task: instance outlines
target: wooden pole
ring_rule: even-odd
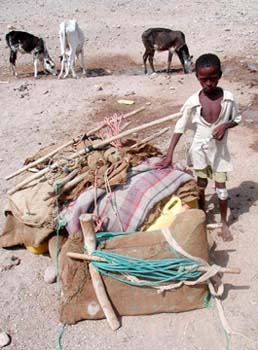
[[[96,242],[96,238],[94,226],[93,221],[93,215],[91,214],[81,214],[79,218],[81,226],[82,231],[84,236],[84,240],[85,246],[89,255],[95,250],[97,245]]]
[[[75,178],[79,171],[79,169],[74,169],[74,170],[70,172],[67,176],[61,179],[56,181],[53,186],[53,191],[48,192],[48,194],[42,199],[45,201],[52,197],[52,196],[61,194],[64,186],[69,183]],[[56,192],[56,187],[58,190],[58,192]]]
[[[78,253],[68,252],[67,255],[68,256],[72,258],[77,259],[102,262],[107,262],[105,259],[100,257],[88,255],[89,254],[82,254]],[[242,271],[238,268],[234,268],[220,267],[220,271],[218,272],[225,273],[240,274],[241,272]],[[196,268],[194,268],[195,271],[206,272],[210,269],[209,268],[208,266],[200,266]],[[185,266],[184,268],[187,270],[189,270],[193,269],[194,266]]]
[[[88,254],[84,254],[71,252],[67,252],[67,256],[72,258],[75,259],[81,260],[94,261],[103,262],[107,262],[106,259],[100,257],[94,256],[92,256]]]
[[[70,145],[74,144],[74,140],[72,140],[68,142],[57,148],[51,152],[44,156],[28,164],[17,171],[13,173],[6,177],[5,176],[5,180],[8,180],[31,168],[43,162],[49,158]]]
[[[131,134],[142,130],[177,118],[183,114],[181,113],[176,113],[153,121],[125,131],[117,135],[111,137],[96,144],[87,147],[75,153],[63,161],[63,165],[68,161],[66,160],[71,160],[84,154],[91,152],[91,151],[102,147],[118,139],[122,138]],[[32,176],[27,178],[6,193],[10,195],[14,193],[32,181],[46,174],[49,170],[47,167]],[[58,166],[62,165],[62,162],[51,164],[51,168],[54,169]]]
[[[104,284],[101,275],[91,263],[89,265],[89,269],[93,285],[99,304],[100,304],[109,324],[112,330],[116,330],[120,327],[120,323],[114,311],[106,292]],[[85,241],[85,245],[89,254],[91,254],[96,248],[96,237],[91,214],[84,214],[80,216],[81,227],[83,232]]]
[[[163,128],[163,129],[157,132],[150,136],[145,138],[146,139],[141,140],[135,144],[131,146],[132,149],[137,147],[138,146],[142,144],[150,141],[160,136],[168,131],[169,131],[170,128]]]

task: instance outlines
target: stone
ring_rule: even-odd
[[[4,347],[10,344],[11,340],[11,338],[7,333],[3,332],[1,332],[0,335],[0,348]]]
[[[95,85],[96,92],[97,91],[102,91],[103,89],[104,88],[100,85]]]
[[[124,93],[126,94],[123,95],[127,96],[134,95],[136,94],[135,91],[131,90]]]
[[[247,64],[247,68],[248,68],[250,72],[257,72],[258,70],[258,66],[255,64]]]
[[[49,265],[45,271],[44,276],[44,281],[49,284],[55,283],[57,278],[56,269],[55,265],[50,265],[50,267]]]
[[[9,270],[13,268],[14,266],[19,265],[21,260],[17,257],[12,255],[6,254],[2,253],[4,254],[1,254],[0,263],[0,272]]]

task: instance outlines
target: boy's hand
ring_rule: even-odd
[[[222,140],[225,134],[225,132],[227,128],[227,124],[222,124],[218,126],[214,129],[212,134],[214,139],[218,140]]]
[[[167,168],[168,167],[172,167],[173,169],[173,163],[172,165],[171,159],[170,159],[166,157],[164,158],[160,161],[158,163],[154,164],[154,168],[159,169]]]

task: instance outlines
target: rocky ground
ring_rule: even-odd
[[[196,59],[201,53],[210,52],[218,54],[222,60],[224,73],[220,85],[233,92],[243,115],[243,124],[230,132],[230,144],[235,169],[230,177],[228,185],[230,197],[230,220],[234,241],[223,243],[216,232],[212,233],[217,243],[215,257],[220,264],[238,267],[242,270],[241,275],[224,275],[225,289],[223,303],[226,317],[232,329],[245,335],[234,334],[230,339],[230,348],[236,350],[245,349],[254,350],[258,348],[257,287],[258,278],[257,267],[257,205],[258,193],[257,174],[258,170],[257,155],[258,108],[256,98],[258,90],[257,56],[258,42],[258,11],[256,1],[210,1],[205,4],[201,1],[135,1],[84,1],[80,0],[36,1],[28,0],[10,1],[2,0],[0,4],[0,76],[1,112],[0,126],[1,138],[0,161],[1,213],[7,200],[6,192],[13,183],[4,181],[4,177],[21,167],[23,161],[43,146],[53,143],[59,143],[83,133],[107,116],[115,112],[126,112],[142,106],[146,107],[145,111],[132,119],[131,127],[177,111],[186,99],[199,88],[194,74],[184,75],[177,59],[173,59],[173,69],[170,74],[144,75],[142,64],[143,45],[140,38],[143,31],[151,26],[164,27],[181,30],[185,33],[190,52]],[[57,340],[61,327],[58,318],[58,305],[57,286],[45,284],[43,278],[45,269],[50,265],[50,257],[43,255],[37,256],[21,248],[0,250],[0,286],[1,290],[0,307],[0,331],[8,333],[12,339],[8,349],[17,350],[32,349],[58,349]],[[65,328],[62,338],[62,349],[141,349],[205,349],[219,350],[226,347],[226,340],[214,301],[211,301],[210,308],[184,313],[122,318],[122,327],[116,332],[112,332],[105,321],[86,321]],[[52,58],[57,62],[59,53],[58,25],[66,18],[76,18],[87,37],[86,50],[87,77],[75,79],[58,80],[54,77],[40,75],[38,80],[33,80],[33,68],[31,55],[18,56],[17,67],[21,78],[14,79],[8,66],[9,52],[6,46],[4,36],[12,26],[45,37]],[[210,184],[207,195],[211,220],[216,220],[218,211],[212,183]],[[156,54],[155,65],[160,69],[166,65],[167,53]],[[170,134],[154,142],[165,151]],[[116,102],[120,98],[132,99],[135,103],[131,106],[121,105]],[[0,228],[5,223],[3,214],[0,218]],[[17,260],[11,260],[12,255],[20,259],[20,264],[16,265]]]

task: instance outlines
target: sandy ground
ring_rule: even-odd
[[[234,241],[225,243],[213,232],[218,245],[214,255],[220,265],[240,267],[242,271],[241,275],[224,275],[225,289],[223,300],[226,317],[233,330],[243,333],[248,339],[236,334],[230,338],[230,348],[236,350],[248,349],[253,350],[258,348],[258,318],[257,227],[258,221],[257,208],[258,192],[257,175],[258,171],[257,152],[258,109],[256,99],[258,88],[258,72],[250,72],[250,64],[256,64],[258,44],[257,39],[258,30],[257,3],[253,1],[210,1],[205,5],[200,1],[141,1],[105,1],[31,0],[8,1],[2,0],[0,4],[0,78],[1,112],[0,126],[1,138],[0,161],[1,213],[7,200],[6,192],[13,183],[4,181],[4,177],[21,167],[24,159],[32,155],[42,146],[62,142],[85,132],[105,117],[115,112],[126,112],[142,106],[146,107],[145,112],[133,118],[131,126],[176,112],[188,97],[199,88],[194,74],[184,75],[177,59],[173,60],[173,69],[170,74],[144,75],[142,64],[143,45],[140,38],[142,31],[152,26],[161,26],[181,30],[185,33],[190,52],[197,58],[201,53],[214,52],[222,58],[224,75],[220,85],[233,92],[243,113],[244,121],[239,127],[230,131],[230,144],[235,169],[230,177],[228,185],[230,197],[230,220]],[[0,249],[0,286],[1,290],[0,307],[0,330],[10,334],[13,340],[7,349],[16,350],[53,349],[57,347],[57,339],[61,326],[58,319],[58,301],[56,285],[46,285],[43,279],[45,268],[51,264],[49,256],[35,256],[25,249]],[[209,308],[185,313],[122,318],[122,327],[116,332],[112,332],[105,321],[84,321],[72,326],[67,326],[62,337],[62,347],[67,350],[91,349],[161,349],[165,350],[202,349],[220,350],[226,347],[226,338],[213,300]],[[57,62],[59,53],[58,25],[64,18],[76,18],[87,36],[86,53],[88,76],[77,79],[58,80],[54,77],[40,75],[38,80],[33,79],[32,59],[28,54],[18,58],[17,64],[20,79],[13,78],[9,66],[9,52],[3,39],[9,25],[45,37],[51,55]],[[213,184],[210,184],[207,194],[210,221],[219,220]],[[2,268],[7,259],[13,255],[20,257],[21,263],[7,271]],[[165,68],[167,53],[156,54],[155,64],[158,68]],[[154,142],[165,151],[169,141],[169,134]],[[132,107],[117,104],[118,98],[128,98],[136,101]],[[4,225],[4,215],[0,216],[0,227]]]

